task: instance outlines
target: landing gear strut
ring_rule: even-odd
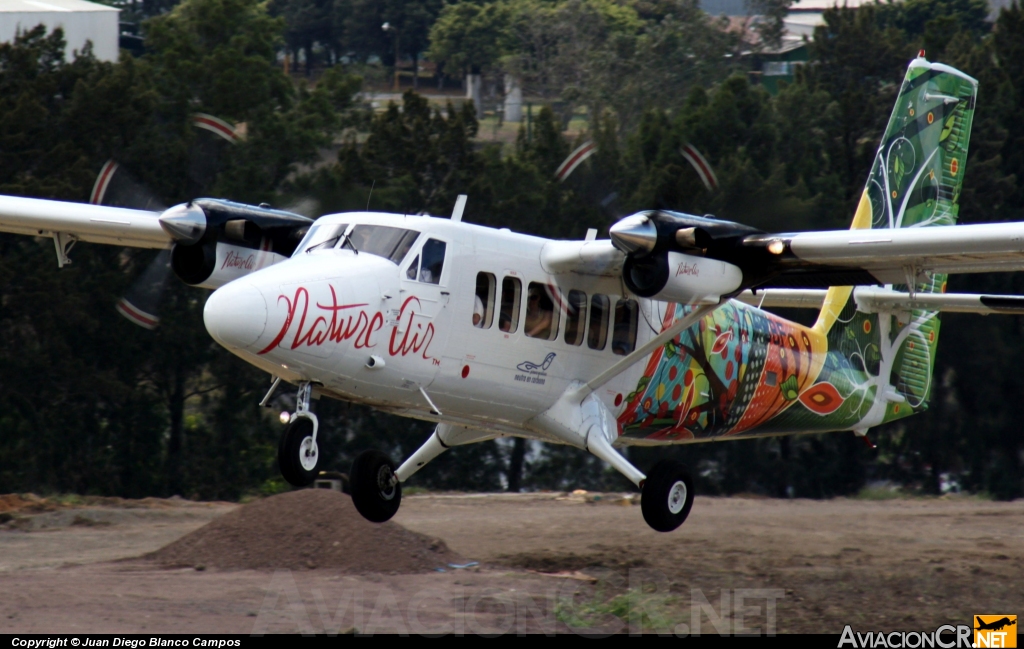
[[[692,506],[694,494],[692,481],[684,465],[673,460],[661,460],[649,473],[642,486],[641,501],[641,508],[644,518],[648,525],[657,531],[668,532],[675,530],[686,520]]]
[[[397,467],[386,454],[373,450],[364,451],[355,459],[349,476],[351,493],[354,506],[364,517],[372,522],[384,522],[393,517],[399,508],[401,500],[401,484],[425,465],[450,447],[492,439],[500,435],[494,432],[441,423],[419,449]]]
[[[278,460],[281,473],[287,482],[298,487],[306,486],[312,483],[319,473],[320,460],[322,453],[317,439],[318,419],[308,408],[312,389],[310,383],[304,383],[300,386],[297,398],[297,408],[283,434],[279,444]]]

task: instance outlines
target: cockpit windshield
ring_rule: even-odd
[[[347,228],[349,224],[314,224],[310,228],[303,240],[296,249],[295,256],[301,252],[310,252],[314,250],[327,249],[334,248]]]
[[[399,265],[414,243],[419,233],[417,231],[386,226],[363,224],[355,225],[346,240],[344,236],[349,224],[314,224],[296,250],[296,254],[341,247],[346,247],[360,253],[368,253],[388,259]]]

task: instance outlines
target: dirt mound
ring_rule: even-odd
[[[408,530],[395,522],[376,524],[365,520],[355,509],[349,497],[332,490],[306,489],[282,494],[245,505],[215,520],[146,557],[168,567],[205,567],[227,569],[300,569],[323,568],[352,573],[404,573],[426,572],[464,561],[441,541]]]
[[[0,495],[0,513],[16,512],[31,513],[37,513],[56,510],[60,506],[34,494],[29,493],[21,495],[17,494],[4,494]]]

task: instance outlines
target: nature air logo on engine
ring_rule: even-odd
[[[978,648],[989,648],[993,647],[1004,648],[1017,648],[1017,615],[975,615],[974,625],[973,647]]]

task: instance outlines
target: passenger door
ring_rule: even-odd
[[[453,257],[451,242],[436,236],[428,236],[407,255],[407,260],[400,268],[400,289],[398,298],[390,300],[387,326],[394,326],[387,341],[389,357],[399,371],[405,389],[427,388],[436,376],[450,331],[449,287],[453,273],[449,260]]]

